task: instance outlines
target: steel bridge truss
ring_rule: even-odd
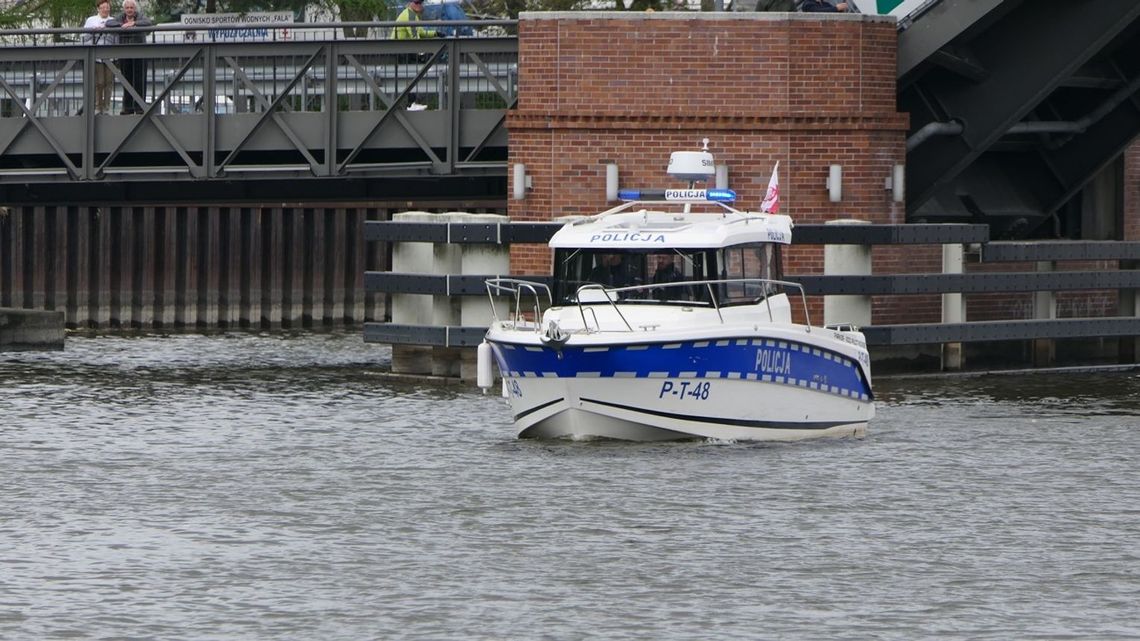
[[[1083,234],[1079,209],[1091,207],[1074,200],[1140,132],[1140,5],[1131,0],[1099,0],[1095,4],[1056,0],[982,0],[963,2],[939,1],[899,37],[899,110],[910,113],[912,131],[908,143],[906,192],[908,221],[986,222],[992,226],[995,237],[1063,237]]]
[[[505,114],[517,101],[517,39],[484,37],[408,41],[362,40],[307,42],[208,43],[0,48],[0,183],[74,181],[258,178],[503,174],[506,164]],[[110,114],[97,114],[93,104],[96,65],[104,64],[115,77]],[[129,95],[142,106],[142,114],[120,115],[122,97]],[[134,87],[127,67],[145,67],[146,82]],[[413,100],[428,107],[421,111],[406,110]]]

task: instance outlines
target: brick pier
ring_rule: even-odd
[[[908,117],[895,109],[896,30],[893,20],[875,16],[806,14],[573,12],[569,13],[524,13],[520,18],[520,103],[509,115],[510,163],[523,163],[533,183],[524,200],[510,200],[509,213],[513,220],[546,220],[558,215],[596,213],[609,205],[605,200],[605,164],[618,164],[621,187],[671,187],[664,172],[671,150],[698,149],[702,138],[708,138],[717,162],[728,165],[729,182],[745,208],[757,208],[774,164],[779,160],[782,209],[800,223],[819,223],[842,218],[857,218],[877,223],[902,223],[905,215],[904,204],[894,202],[884,184],[894,165],[904,163]],[[512,269],[520,274],[548,272],[549,250],[539,246],[519,246],[512,249]],[[822,252],[805,246],[790,251],[785,263],[790,273],[822,272]],[[841,202],[830,202],[826,183],[830,164],[843,166]]]

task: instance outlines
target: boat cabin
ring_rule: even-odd
[[[646,250],[605,247],[593,248],[556,248],[554,256],[554,299],[556,305],[578,304],[578,290],[585,285],[600,285],[608,289],[617,289],[617,299],[623,302],[649,302],[707,306],[715,303],[718,307],[756,303],[783,289],[773,281],[783,280],[778,244],[763,242],[715,248],[665,248]],[[581,302],[609,300],[604,296],[584,294]]]

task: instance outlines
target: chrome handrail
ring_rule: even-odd
[[[507,295],[513,297],[512,314],[513,318],[508,317],[507,321],[512,323],[512,329],[523,317],[523,297],[524,293],[528,294],[528,298],[533,300],[531,311],[534,318],[535,332],[539,331],[541,324],[541,317],[542,301],[538,290],[545,291],[548,308],[553,304],[553,297],[549,286],[543,283],[510,278],[494,278],[485,280],[485,284],[488,294],[492,313],[495,323],[503,322],[499,316],[495,300],[496,295],[501,297]]]
[[[809,332],[812,328],[805,290],[802,285],[795,282],[772,279],[756,278],[741,278],[739,279],[726,279],[679,281],[610,288],[597,284],[585,284],[577,290],[576,299],[584,326],[589,332],[589,326],[586,321],[584,304],[580,292],[593,290],[603,292],[604,299],[595,302],[607,302],[626,326],[627,331],[633,331],[632,326],[618,306],[622,293],[654,290],[675,287],[705,286],[709,290],[711,305],[717,313],[722,325],[724,320],[713,286],[738,283],[750,284],[778,285],[799,291],[803,308],[805,325]],[[770,296],[765,295],[765,300],[768,310],[770,320],[775,318],[771,308]],[[696,303],[704,301],[679,301],[677,302]],[[591,307],[591,315],[598,319]],[[600,321],[596,331],[601,331]]]

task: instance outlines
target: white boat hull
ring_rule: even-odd
[[[709,382],[717,396],[723,395],[731,399],[721,403],[703,403],[701,407],[692,407],[697,402],[658,398],[661,382],[624,386],[616,391],[608,381],[596,381],[586,385],[534,380],[521,384],[522,394],[547,401],[534,406],[537,410],[527,415],[524,409],[516,422],[519,438],[560,438],[579,439],[602,438],[636,441],[678,440],[694,438],[741,441],[764,440],[797,440],[809,438],[864,435],[873,405],[850,400],[841,406],[827,408],[828,402],[815,397],[818,393],[783,389],[773,384],[739,381],[690,379],[694,385]],[[770,407],[785,404],[812,407],[810,411],[795,413]],[[852,421],[850,415],[864,417]]]
[[[862,436],[875,411],[869,381],[860,364],[862,350],[834,336],[841,333],[816,328],[812,333],[791,326],[763,337],[724,336],[703,340],[637,342],[607,343],[603,337],[574,337],[556,348],[545,345],[531,333],[489,332],[488,339],[504,379],[504,390],[513,410],[520,438],[616,439],[642,441],[689,439],[752,440],[791,440],[833,436]]]

